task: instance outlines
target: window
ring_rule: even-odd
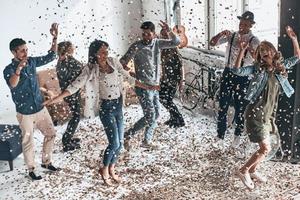
[[[211,38],[215,35],[222,31],[228,29],[226,30],[234,31],[238,30],[238,25],[239,21],[237,18],[237,16],[242,14],[242,9],[241,0],[213,0],[215,1],[210,1],[212,5],[210,6],[211,10],[210,13],[210,34],[209,38]],[[222,44],[224,45],[214,47],[214,49],[222,51],[225,51],[226,47],[226,44]]]
[[[267,40],[271,42],[275,45],[279,42],[277,41],[279,29],[279,0],[268,1],[260,0],[165,0],[170,13],[172,9],[173,13],[168,15],[170,19],[168,21],[174,24],[180,24],[185,26],[187,35],[189,39],[189,46],[196,47],[202,49],[209,49],[208,42],[212,37],[221,31],[227,29],[233,31],[238,30],[238,21],[237,16],[242,14],[244,10],[249,10],[254,13],[256,23],[252,29],[252,32],[261,40]],[[224,52],[225,50],[225,45],[223,45],[212,49]],[[273,20],[266,20],[271,19]]]
[[[261,40],[259,41],[266,40],[267,40],[272,43],[275,47],[278,45],[279,29],[279,21],[280,23],[279,17],[280,19],[279,12],[280,9],[279,4],[279,0],[266,1],[264,0],[247,0],[250,2],[248,3],[246,8],[247,10],[251,10],[255,15],[255,19],[256,23],[254,27],[253,28],[253,33]]]
[[[207,30],[207,23],[206,0],[166,0],[167,20],[172,26],[177,25],[183,25],[186,29],[186,33],[189,40],[189,46],[192,46],[200,48],[207,48],[207,38],[205,34]]]
[[[181,17],[181,22],[186,28],[186,33],[189,39],[189,44],[190,46],[194,46],[200,48],[207,48],[207,39],[206,35],[207,29],[207,17],[206,6],[206,2],[203,0],[182,0],[180,1]]]

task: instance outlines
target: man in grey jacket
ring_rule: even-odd
[[[121,63],[125,69],[128,68],[127,65],[130,60],[133,59],[135,69],[136,79],[142,83],[146,85],[159,87],[161,71],[160,60],[160,53],[161,49],[171,48],[175,47],[179,45],[180,41],[170,29],[167,23],[161,21],[160,26],[165,30],[170,33],[171,39],[160,39],[156,38],[155,31],[155,26],[151,21],[146,21],[141,25],[142,33],[142,39],[136,42],[131,45],[126,53],[120,60]],[[156,90],[147,90],[140,88],[136,87],[135,90],[140,102],[144,115],[141,119],[136,122],[132,128],[125,132],[125,139],[124,146],[128,151],[129,145],[129,139],[138,132],[137,131],[145,127],[144,139],[142,145],[143,147],[150,148],[154,146],[152,142],[153,133],[157,125],[157,120],[159,116],[159,92]]]

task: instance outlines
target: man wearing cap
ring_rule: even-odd
[[[215,46],[227,43],[227,46],[225,54],[225,67],[224,71],[222,75],[222,79],[220,87],[219,102],[219,108],[217,126],[217,136],[216,138],[219,144],[224,140],[225,133],[227,128],[227,114],[229,106],[232,101],[235,112],[234,121],[236,125],[232,147],[237,148],[240,143],[240,137],[244,127],[244,113],[246,106],[248,102],[244,99],[245,93],[249,83],[247,76],[238,76],[232,73],[231,69],[237,57],[239,49],[238,42],[241,39],[249,42],[249,47],[245,52],[243,60],[241,66],[246,66],[251,65],[254,61],[254,54],[256,49],[260,42],[257,37],[252,34],[251,30],[250,30],[255,23],[254,19],[254,15],[251,11],[247,11],[241,15],[237,17],[240,21],[239,26],[239,30],[236,32],[232,32],[228,30],[225,30],[219,33],[211,39],[210,44],[211,46]]]

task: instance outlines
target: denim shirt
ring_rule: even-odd
[[[27,115],[36,113],[43,109],[43,97],[40,90],[38,81],[37,76],[36,68],[46,64],[52,61],[56,58],[56,53],[53,51],[49,51],[47,55],[38,57],[29,57],[26,66],[21,70],[20,74],[20,78],[18,83],[16,87],[11,87],[9,81],[11,77],[15,72],[18,66],[19,61],[12,59],[12,63],[5,67],[3,74],[6,81],[10,89],[12,96],[13,101],[16,106],[16,111],[21,114]]]
[[[258,70],[259,66],[255,65],[250,65],[252,66],[248,66],[239,68],[233,68],[232,71],[234,73],[241,76],[245,76],[253,74],[253,78],[252,78],[247,91],[245,98],[246,100],[250,101],[250,105],[251,103],[252,105],[264,89],[268,79],[269,74],[265,71],[260,71]],[[275,74],[276,77],[280,84],[283,91],[286,95],[287,97],[291,97],[291,96],[294,92],[293,88],[286,77],[279,74]],[[287,70],[299,62],[299,58],[296,56],[294,56],[285,60],[284,60],[283,64]]]

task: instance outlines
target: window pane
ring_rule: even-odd
[[[206,17],[205,4],[206,6],[205,0],[181,0],[180,3],[180,7],[181,19],[182,25],[184,25],[186,29],[188,40],[189,38],[189,46],[192,46],[200,48],[205,48],[206,42],[206,34],[205,36],[206,30]]]
[[[255,16],[255,20],[256,24],[253,28],[253,32],[261,41],[263,40],[267,40],[276,46],[277,46],[278,42],[279,24],[279,1],[277,0],[268,1],[264,0],[251,0],[253,1],[249,1],[249,4],[247,9],[253,12]]]
[[[240,0],[215,0],[214,3],[214,16],[214,20],[211,20],[212,24],[214,21],[214,31],[212,32],[212,36],[224,30],[237,31],[238,29],[239,19],[238,21],[237,16],[241,14],[241,10],[242,6]],[[225,51],[226,43],[215,48],[217,50]]]

